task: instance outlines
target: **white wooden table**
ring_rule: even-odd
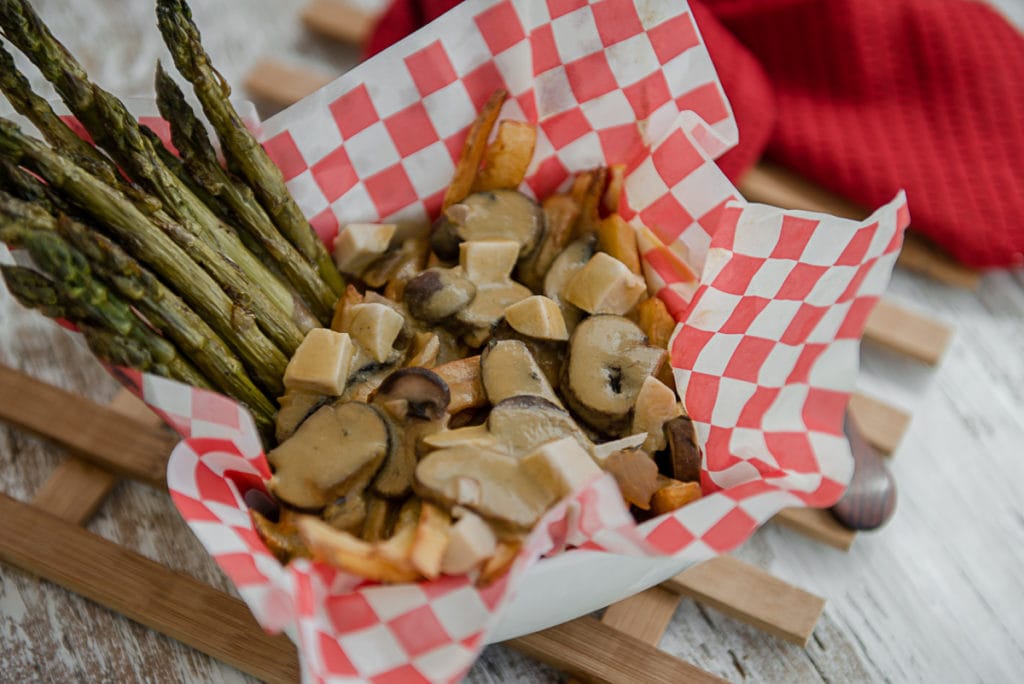
[[[1024,394],[1024,272],[987,274],[977,292],[956,290],[898,271],[889,292],[896,300],[953,324],[959,329],[947,355],[936,369],[922,366],[880,349],[864,348],[862,389],[914,413],[911,428],[891,465],[900,486],[899,509],[893,521],[881,532],[860,536],[849,553],[841,553],[771,524],[757,533],[736,555],[829,601],[807,648],[792,646],[689,601],[683,602],[660,647],[732,681],[1013,681],[1024,673]],[[0,564],[0,681],[249,681],[243,674],[65,591]],[[121,95],[147,95],[156,58],[163,56],[150,0],[36,0],[34,4],[98,82]],[[337,71],[352,63],[355,54],[305,34],[294,17],[304,0],[193,0],[195,14],[217,66],[235,84],[259,56],[270,55]],[[90,530],[222,589],[229,585],[179,518],[166,495],[133,483],[122,484],[89,526]],[[118,387],[76,342],[40,316],[23,311],[4,291],[0,293],[0,361],[97,400],[109,399]],[[62,455],[60,450],[0,426],[0,491],[28,500]],[[470,682],[558,681],[560,674],[502,647],[490,647],[470,673]],[[1006,11],[1020,23],[1024,14],[1021,0],[1002,0]]]

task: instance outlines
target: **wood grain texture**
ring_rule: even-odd
[[[656,586],[613,604],[606,609],[601,618],[603,624],[631,635],[651,645],[657,646],[671,621],[680,603],[681,596],[660,586]]]
[[[854,393],[850,399],[849,407],[850,415],[866,440],[883,454],[891,455],[896,452],[906,433],[911,421],[911,414],[876,398],[860,393]]]
[[[133,478],[158,486],[164,482],[166,457],[178,440],[175,436],[76,395],[39,381],[25,374],[0,364],[0,419],[30,432],[49,438],[77,453],[86,454],[95,464],[113,472],[130,473]]]
[[[860,389],[915,416],[891,466],[900,485],[900,503],[895,518],[879,532],[861,534],[848,554],[831,549],[777,525],[767,525],[734,554],[738,557],[829,600],[806,648],[765,636],[762,631],[690,601],[682,601],[660,647],[732,682],[1015,681],[1024,667],[1024,612],[1018,609],[1024,590],[1024,505],[1018,489],[1024,477],[1020,446],[1024,441],[1024,276],[1019,272],[985,274],[977,291],[955,289],[898,269],[888,289],[892,296],[939,320],[954,321],[960,331],[936,368],[907,362],[906,357],[874,344],[862,348]],[[243,683],[256,680],[199,652],[8,565],[0,564],[0,670],[7,681],[122,681]],[[310,36],[296,16],[307,0],[192,0],[191,5],[217,67],[236,86],[259,57],[271,56],[336,74],[353,63],[354,51]],[[34,5],[101,84],[122,95],[150,94],[155,60],[162,54],[151,2],[126,3],[121,0],[32,0]],[[165,494],[135,483],[122,483],[90,524],[90,530],[200,581],[231,591],[222,575],[184,525]],[[102,403],[114,395],[118,386],[73,338],[34,314],[22,311],[0,287],[0,361]],[[0,491],[29,500],[65,456],[64,450],[0,425]],[[465,680],[471,684],[561,682],[560,673],[505,646],[489,646]],[[1002,0],[1009,15],[1024,19],[1021,3]]]
[[[678,592],[783,639],[802,646],[806,645],[825,604],[823,599],[775,577],[762,570],[731,556],[722,556],[693,567],[662,584],[664,588]]]
[[[676,658],[635,637],[623,633],[604,624],[592,617],[584,617],[559,626],[522,637],[505,643],[520,652],[553,665],[581,680],[614,684],[633,684],[641,681],[653,684],[669,684],[687,682],[718,682],[722,680],[690,664]]]
[[[31,506],[0,494],[0,517],[5,523],[0,529],[0,559],[69,589],[125,616],[269,682],[291,683],[297,681],[300,672],[294,646],[284,635],[271,636],[263,632],[244,603],[93,534]]]
[[[318,73],[311,68],[295,66],[273,59],[261,59],[246,74],[243,85],[248,95],[255,99],[278,106],[287,106],[314,92],[332,80],[328,75]]]
[[[937,364],[945,352],[953,335],[953,327],[888,300],[881,299],[867,318],[864,334],[866,341],[881,345],[930,365]]]
[[[377,13],[368,11],[354,3],[337,0],[312,0],[301,12],[302,21],[310,30],[324,35],[333,39],[361,46],[369,36],[377,18]]]
[[[855,541],[857,533],[841,525],[831,514],[827,509],[793,507],[782,510],[772,518],[772,522],[779,524],[824,544],[843,551],[849,550]]]

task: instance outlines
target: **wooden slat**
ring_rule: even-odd
[[[313,0],[301,11],[301,17],[306,27],[312,31],[333,39],[359,46],[367,40],[377,20],[377,15],[340,0]]]
[[[716,682],[724,681],[714,675],[661,651],[647,643],[610,627],[591,617],[584,617],[573,621],[502,643],[584,681],[614,684],[633,684],[637,682],[670,684]]]
[[[856,531],[847,528],[838,522],[827,509],[795,507],[784,509],[773,517],[772,521],[805,535],[817,541],[843,551],[849,551],[856,537]]]
[[[299,669],[295,648],[284,635],[271,636],[265,633],[241,601],[56,517],[0,493],[0,559],[68,589],[268,682],[294,683],[299,680]]]
[[[933,365],[939,361],[947,348],[952,337],[953,329],[944,323],[937,321],[887,300],[879,301],[868,317],[864,333],[865,339],[905,354],[925,363]]]
[[[748,171],[739,182],[739,190],[747,200],[786,208],[821,212],[858,220],[866,218],[870,213],[863,207],[847,200],[775,164],[761,162]],[[980,281],[980,273],[957,263],[936,249],[925,244],[922,240],[911,235],[906,241],[898,260],[900,266],[923,274],[950,285],[975,289]]]
[[[867,442],[884,454],[894,454],[908,429],[911,419],[910,414],[879,399],[856,393],[850,397],[849,413]]]
[[[42,382],[0,364],[0,419],[34,433],[52,439],[76,453],[87,455],[92,462],[116,473],[122,473],[151,484],[162,486],[165,480],[165,468],[167,455],[177,441],[174,436],[71,393]]]
[[[107,470],[71,455],[61,462],[40,488],[33,499],[34,506],[68,522],[81,525],[86,523],[95,513],[118,482],[119,478]],[[129,391],[122,389],[108,405],[111,410],[149,425],[156,429],[162,425],[161,420],[145,404]]]
[[[287,106],[314,92],[330,82],[330,77],[311,69],[291,66],[273,59],[263,59],[256,63],[244,78],[243,85],[251,97],[274,105]]]
[[[602,615],[601,623],[630,635],[656,647],[672,619],[681,599],[681,595],[656,586],[629,597],[609,606]]]
[[[662,584],[664,588],[679,592],[771,634],[801,646],[806,644],[824,607],[823,599],[774,577],[765,571],[730,556],[722,556],[693,567]]]

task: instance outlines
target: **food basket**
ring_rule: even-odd
[[[302,558],[282,567],[256,534],[246,502],[250,490],[263,490],[270,473],[251,417],[236,403],[220,395],[123,368],[112,370],[185,438],[171,456],[166,480],[178,509],[267,631],[285,631],[298,644],[305,678],[312,680],[453,680],[465,673],[484,644],[564,622],[666,579],[690,565],[736,547],[783,506],[828,506],[840,496],[853,468],[841,422],[856,371],[858,344],[868,314],[887,282],[908,218],[902,193],[863,223],[745,203],[713,161],[737,140],[736,124],[691,15],[682,3],[472,0],[260,126],[260,136],[304,213],[328,245],[344,223],[385,221],[398,224],[398,239],[422,235],[437,214],[469,127],[482,103],[498,88],[510,93],[501,117],[536,124],[539,140],[522,190],[540,199],[564,186],[575,172],[616,164],[625,168],[619,212],[636,230],[648,291],[661,299],[679,323],[669,345],[677,389],[694,424],[703,456],[700,501],[637,526],[624,506],[612,476],[599,477],[546,513],[506,575],[484,587],[463,576],[384,587]]]

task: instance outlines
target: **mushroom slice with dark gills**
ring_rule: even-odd
[[[413,317],[427,323],[439,323],[447,319],[466,307],[475,297],[477,289],[473,282],[466,278],[459,269],[429,268],[407,282],[404,292],[404,301]]]
[[[598,432],[612,436],[623,436],[630,426],[635,402],[647,377],[655,374],[666,358],[666,351],[647,345],[647,339],[639,327],[627,319],[617,315],[595,315],[585,319],[577,326],[570,340],[568,362],[564,365],[560,389],[567,404],[584,423]]]
[[[381,411],[365,403],[352,401],[321,407],[302,423],[292,436],[266,455],[275,472],[269,484],[273,493],[284,502],[301,509],[317,510],[344,496],[369,473],[377,470],[393,446],[389,430]]]
[[[523,395],[509,398],[497,403],[492,409],[488,417],[487,424],[490,434],[515,457],[519,458],[527,455],[545,443],[565,437],[573,437],[588,453],[592,452],[593,444],[568,412],[540,396]]]
[[[542,208],[529,198],[515,190],[494,190],[475,193],[446,209],[435,223],[430,240],[431,246],[440,259],[450,262],[458,258],[460,244],[464,241],[493,240],[513,240],[519,244],[519,259],[530,255],[542,239],[545,230],[546,218]]]
[[[519,395],[529,395],[541,397],[560,407],[561,403],[544,374],[525,343],[517,340],[491,341],[481,354],[481,375],[487,397],[491,404],[496,404],[508,398]]]
[[[434,451],[424,457],[416,467],[416,490],[421,496],[438,502],[448,508],[462,506],[490,520],[518,530],[529,530],[557,498],[556,494],[540,485],[522,466],[520,460],[503,452],[499,447],[483,448],[460,446]]]
[[[373,482],[373,490],[380,495],[391,498],[405,496],[410,490],[418,457],[419,443],[422,437],[443,429],[447,416],[450,394],[447,384],[435,373],[424,368],[413,367],[401,369],[390,374],[378,388],[372,400],[373,404],[380,407],[387,416],[389,425],[395,437],[396,448],[392,449]]]

